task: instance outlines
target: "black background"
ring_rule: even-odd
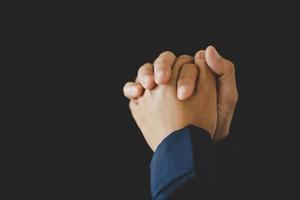
[[[295,101],[291,95],[297,94],[297,79],[293,70],[299,66],[296,38],[297,16],[293,5],[278,5],[274,3],[267,5],[251,3],[187,2],[176,3],[172,1],[161,3],[105,3],[89,4],[85,3],[17,5],[6,19],[14,19],[9,25],[11,31],[12,41],[7,51],[12,49],[21,55],[11,59],[19,64],[11,65],[17,81],[7,84],[21,93],[12,100],[14,109],[11,115],[19,119],[21,123],[14,122],[8,135],[12,136],[12,142],[6,150],[9,154],[7,178],[4,189],[11,198],[19,195],[39,199],[106,199],[106,197],[124,199],[149,199],[149,182],[148,167],[152,154],[131,117],[128,108],[128,101],[121,95],[124,82],[134,79],[139,66],[146,62],[152,62],[159,53],[165,50],[172,50],[176,55],[187,54],[192,55],[198,50],[212,44],[216,46],[224,56],[232,60],[236,65],[239,92],[240,97],[232,127],[232,132],[254,172],[264,195],[269,196],[276,195],[289,196],[296,192],[297,184],[291,184],[296,178],[295,161],[297,160],[296,123],[292,116],[296,110]],[[14,65],[22,66],[17,71]],[[16,93],[13,88],[10,93]]]

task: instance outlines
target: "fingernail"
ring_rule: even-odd
[[[130,87],[128,87],[127,92],[131,95],[135,95],[136,91],[136,88],[132,86]]]
[[[152,77],[149,75],[145,75],[142,79],[141,81],[143,85],[144,86],[148,87],[152,80]]]
[[[147,76],[144,76],[141,81],[141,82],[143,86],[147,85],[148,80]]]
[[[179,87],[177,93],[178,91],[178,98],[182,100],[183,99],[184,99],[188,91],[188,90],[187,86],[183,85]]]
[[[213,47],[212,46],[214,57],[215,55],[215,58],[219,60],[221,57],[217,50]]]
[[[156,76],[156,80],[160,80],[160,81],[164,78],[165,74],[166,73],[162,70],[158,70],[155,75]]]
[[[204,59],[205,57],[205,51],[204,50],[200,50],[198,53],[199,58],[200,58]]]

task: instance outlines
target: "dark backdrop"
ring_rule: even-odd
[[[12,165],[13,172],[8,184],[11,196],[21,195],[39,199],[103,199],[107,196],[123,199],[149,199],[149,180],[148,167],[152,154],[130,115],[128,108],[128,101],[122,96],[122,88],[124,83],[135,78],[138,67],[147,62],[152,62],[159,53],[165,50],[172,50],[176,55],[187,54],[192,55],[198,50],[210,44],[215,45],[224,56],[232,60],[236,65],[237,78],[240,97],[232,127],[232,132],[254,172],[264,194],[290,195],[296,185],[290,183],[295,177],[293,161],[296,157],[296,149],[290,139],[296,132],[290,117],[294,99],[287,96],[298,91],[291,88],[296,84],[291,72],[297,63],[292,60],[298,57],[288,44],[294,44],[296,15],[291,6],[271,4],[267,6],[251,3],[230,4],[230,3],[205,2],[165,3],[109,3],[95,4],[79,3],[50,5],[26,5],[26,10],[22,12],[17,12],[18,31],[22,33],[16,40],[20,39],[20,43],[25,44],[24,50],[28,63],[36,67],[32,70],[22,70],[28,74],[29,85],[25,87],[21,82],[23,97],[34,96],[25,105],[27,113],[33,114],[35,118],[26,124],[28,128],[14,143],[16,147],[11,157],[15,161]]]

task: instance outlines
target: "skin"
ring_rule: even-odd
[[[225,138],[229,135],[230,126],[238,98],[238,94],[235,76],[235,67],[233,63],[227,59],[221,56],[213,46],[208,46],[205,50],[201,50],[196,53],[194,57],[194,62],[197,63],[197,60],[204,56],[206,62],[211,71],[217,76],[217,111],[218,117],[216,130],[214,134],[214,141],[217,142]],[[143,95],[145,89],[152,89],[159,85],[165,84],[170,81],[170,77],[168,74],[172,73],[172,64],[176,61],[176,57],[171,51],[161,53],[157,59],[161,62],[154,63],[152,67],[148,67],[147,70],[142,66],[139,70],[139,74],[137,78],[137,82],[130,82],[126,83],[123,89],[124,95],[132,101],[133,101],[139,98]],[[197,73],[191,68],[186,68],[181,70],[178,76],[177,89],[177,98],[180,100],[187,100],[193,95],[196,82]],[[157,69],[164,70],[164,76],[158,76],[154,73]],[[144,70],[149,78],[146,82],[140,82],[144,76]],[[166,63],[163,66],[162,63]]]
[[[173,132],[190,124],[205,129],[213,139],[216,128],[217,120],[217,97],[215,76],[207,66],[204,56],[200,58],[193,65],[193,57],[184,55],[176,59],[175,63],[171,62],[162,62],[155,60],[154,65],[158,63],[165,69],[166,65],[174,65],[172,69],[171,73],[163,73],[164,76],[169,76],[170,81],[166,83],[158,85],[154,88],[145,90],[143,95],[134,101],[130,101],[129,106],[132,114],[137,124],[151,149],[155,151],[157,147],[163,139]],[[184,101],[177,99],[177,89],[179,81],[178,80],[179,71],[185,75],[189,72],[196,74],[197,81],[194,79],[195,92],[190,98]],[[148,63],[145,68],[151,67]],[[145,82],[141,81],[141,85],[148,82]],[[182,81],[186,81],[185,77]],[[199,76],[197,75],[199,71]]]

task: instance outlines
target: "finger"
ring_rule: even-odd
[[[153,65],[151,63],[147,63],[145,64],[139,68],[138,73],[137,79],[145,89],[152,89],[155,85],[153,73]]]
[[[179,75],[177,83],[177,98],[180,100],[185,100],[191,97],[194,92],[196,82],[198,74],[198,70],[196,65],[194,64],[184,64],[181,69],[179,73]]]
[[[208,46],[206,49],[205,54],[205,58],[209,67],[215,74],[219,76],[219,80],[221,81],[225,81],[231,85],[231,86],[235,85],[235,68],[234,64],[230,61],[222,57],[213,46]]]
[[[141,96],[142,96],[143,92],[144,92],[144,88],[138,83],[132,82],[128,82],[124,85],[123,90],[124,96],[131,100],[138,98]]]
[[[154,71],[155,83],[158,84],[167,84],[169,81],[171,77],[172,69],[172,67],[176,59],[176,58],[175,54],[169,51],[164,51],[166,52],[161,53],[158,57],[154,62]]]
[[[182,55],[178,57],[173,67],[171,77],[171,84],[176,87],[177,85],[177,81],[179,72],[181,68],[184,64],[192,63],[193,61],[193,57],[192,57],[188,55]]]
[[[210,70],[206,62],[205,57],[205,52],[204,50],[200,50],[200,51],[196,53],[195,60],[194,60],[196,65],[197,65],[199,71],[199,75],[197,81],[196,88],[196,92],[200,91],[201,93],[203,92],[207,92],[207,90],[212,89],[209,87],[213,85],[210,84],[216,85],[214,84],[213,83],[214,79],[214,75],[213,74]]]
[[[235,68],[234,64],[230,61],[222,57],[218,52],[213,46],[208,46],[205,51],[205,58],[209,67],[218,77],[218,81],[219,89],[221,90],[222,94],[226,94],[228,95],[224,95],[225,99],[230,103],[234,104],[237,100],[237,95],[238,97],[237,90],[235,74]]]

